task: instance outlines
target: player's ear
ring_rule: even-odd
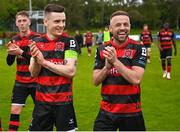
[[[45,26],[47,26],[47,21],[49,20],[45,17],[43,21]]]
[[[110,24],[109,28],[109,32],[112,33],[112,26]]]

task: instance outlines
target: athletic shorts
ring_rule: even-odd
[[[12,105],[20,105],[24,106],[28,96],[31,95],[31,96],[33,100],[34,103],[35,101],[36,85],[37,87],[36,83],[22,83],[15,81],[15,83],[12,93],[12,97],[11,99]]]
[[[160,58],[162,59],[171,58],[172,56],[172,48],[168,49],[164,49],[161,51],[160,52]]]
[[[87,48],[91,48],[92,47],[92,43],[86,43]]]
[[[135,116],[121,116],[108,114],[103,111],[99,110],[101,111],[99,112],[94,124],[94,131],[118,131],[116,130],[123,131],[143,131],[147,130],[145,128],[144,120],[141,112],[140,114],[139,114]]]
[[[151,48],[151,44],[144,44],[145,48]]]
[[[55,105],[44,104],[36,102],[35,107],[33,113],[33,117],[32,122],[29,129],[31,130],[29,131],[53,131],[54,126],[55,124],[56,130],[57,131],[66,131],[75,130],[77,127],[76,117],[75,114],[73,104]]]

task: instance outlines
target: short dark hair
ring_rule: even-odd
[[[128,16],[129,18],[129,14],[128,13],[124,11],[118,10],[119,11],[115,11],[111,16],[111,20],[114,16],[123,15]]]
[[[27,11],[23,10],[18,12],[17,11],[16,17],[20,15],[23,16],[29,17],[29,15]]]
[[[59,13],[65,12],[65,8],[63,6],[55,4],[49,4],[44,8],[45,14],[53,12],[61,12]]]

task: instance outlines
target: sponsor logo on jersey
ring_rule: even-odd
[[[132,57],[132,52],[134,52],[130,49],[125,49],[124,53],[123,58],[128,58],[132,59],[133,55]]]
[[[55,50],[58,51],[64,51],[65,45],[65,43],[61,42],[56,42],[55,46]]]

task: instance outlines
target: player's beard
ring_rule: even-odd
[[[122,43],[126,42],[126,41],[128,37],[129,33],[127,31],[123,33],[119,32],[117,32],[115,36],[114,34],[114,38],[116,42],[121,44]]]

